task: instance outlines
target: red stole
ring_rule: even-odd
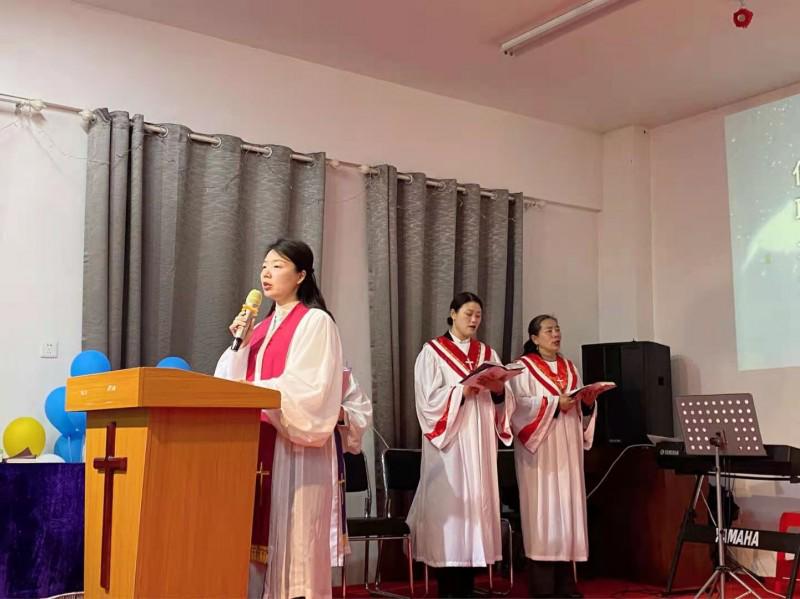
[[[448,366],[460,376],[465,377],[471,373],[478,366],[484,362],[489,360],[491,356],[491,347],[471,338],[466,356],[457,343],[445,335],[428,341],[428,343],[437,354]]]
[[[548,364],[538,353],[534,352],[520,357],[519,361],[526,366],[531,375],[553,396],[558,396],[577,388],[578,376],[573,363],[559,354],[556,356],[557,372],[553,373]],[[547,396],[543,396],[540,408],[534,420],[521,429],[518,435],[521,441],[526,444],[532,435],[536,432],[542,421],[547,410],[548,402]]]
[[[530,353],[521,357],[520,360],[528,369],[532,376],[538,380],[544,387],[554,395],[560,395],[577,388],[577,373],[573,364],[558,353],[556,358],[557,372],[553,373],[546,361],[537,353]]]
[[[266,547],[269,539],[269,519],[271,499],[271,474],[277,430],[262,418],[258,454],[258,474],[256,480],[256,492],[253,518],[252,545]],[[260,380],[278,377],[284,372],[286,359],[293,336],[300,322],[310,309],[300,302],[295,306],[278,326],[269,341],[263,356]],[[274,316],[274,311],[255,328],[251,341],[247,367],[246,380],[254,382],[257,356],[265,341],[266,335]]]

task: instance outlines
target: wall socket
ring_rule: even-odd
[[[41,343],[40,350],[40,358],[58,358],[58,341],[47,341]]]

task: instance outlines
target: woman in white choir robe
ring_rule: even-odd
[[[364,433],[372,425],[372,404],[368,395],[364,393],[351,370],[347,368],[344,373],[343,386],[343,396],[341,408],[335,434],[339,435],[339,442],[343,452],[357,454],[362,451],[362,442]],[[331,558],[333,567],[341,567],[344,563],[344,557],[351,553],[344,524],[346,515],[343,506],[346,499],[344,480],[344,472],[340,471],[333,497],[331,528]],[[341,469],[337,462],[337,471]]]
[[[227,350],[219,360],[215,375],[236,380],[247,380],[256,385],[281,391],[281,409],[265,411],[266,418],[277,430],[272,468],[270,522],[267,569],[263,597],[281,599],[331,597],[331,549],[330,540],[333,494],[337,479],[335,445],[333,435],[341,407],[343,367],[341,345],[338,330],[326,307],[313,273],[313,252],[304,242],[281,239],[269,247],[260,274],[264,294],[275,302],[273,310],[266,319],[246,333],[240,351]],[[247,323],[241,313],[230,326],[232,334]]]
[[[575,582],[572,562],[588,560],[588,543],[583,461],[583,452],[592,446],[596,413],[596,395],[583,393],[580,400],[567,395],[582,385],[574,364],[560,354],[561,334],[557,320],[550,315],[539,315],[528,326],[529,338],[525,345],[524,354],[515,364],[524,366],[524,372],[509,381],[512,394],[508,402],[515,438],[515,462],[519,492],[525,553],[528,560],[529,590],[531,597],[580,597]]]
[[[414,557],[435,569],[440,597],[472,597],[474,582],[474,568],[486,566],[502,559],[499,498],[497,472],[497,437],[507,445],[513,440],[505,406],[505,385],[500,381],[491,381],[488,390],[479,391],[473,387],[465,387],[459,382],[484,361],[498,362],[498,356],[492,349],[474,338],[482,317],[482,302],[475,294],[464,292],[455,296],[450,307],[449,332],[426,343],[416,360],[415,369],[416,411],[423,435],[420,481],[407,518],[412,535]]]

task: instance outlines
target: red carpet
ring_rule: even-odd
[[[650,586],[622,580],[602,579],[594,579],[579,582],[579,589],[587,599],[593,598],[614,599],[638,599],[662,597],[662,589]],[[512,592],[506,596],[510,599],[527,597],[527,581],[524,574],[517,578]],[[397,582],[383,584],[381,589],[408,596],[408,585]],[[347,597],[369,597],[363,586],[355,585],[348,585]],[[727,584],[725,595],[734,598],[743,593],[744,589],[736,582]],[[424,596],[424,583],[418,579],[415,589],[415,597],[420,598]],[[505,590],[507,583],[506,579],[495,579],[496,591]],[[685,599],[694,597],[695,592],[670,595],[673,599]],[[481,576],[476,579],[476,586],[486,588],[488,580],[486,576]],[[436,598],[436,583],[431,579],[428,598]],[[759,587],[753,586],[761,597],[773,597]],[[341,588],[334,588],[334,597],[341,597]]]

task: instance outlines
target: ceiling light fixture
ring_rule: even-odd
[[[516,49],[523,45],[550,35],[559,30],[575,24],[602,10],[622,0],[588,0],[581,4],[559,15],[539,24],[527,31],[501,44],[500,48],[505,55],[513,56]]]

